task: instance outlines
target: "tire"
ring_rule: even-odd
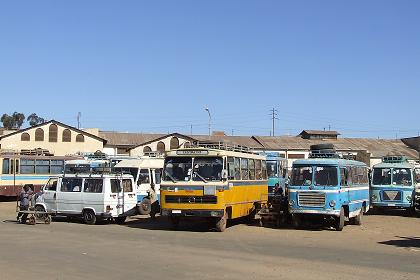
[[[35,225],[36,224],[36,220],[34,215],[31,215],[28,220],[28,224],[31,225]]]
[[[411,216],[415,216],[416,214],[416,210],[414,206],[411,207],[406,209],[406,211],[407,215]]]
[[[50,224],[52,220],[51,216],[50,215],[46,215],[45,219],[44,220],[45,225],[46,224]]]
[[[329,143],[323,143],[325,144],[320,144],[312,145],[310,146],[310,150],[335,150],[335,148],[333,144]]]
[[[97,219],[93,211],[91,210],[85,210],[83,213],[83,218],[86,224],[92,225],[96,224]]]
[[[172,216],[170,216],[169,219],[171,223],[172,229],[177,230],[180,222],[180,217]]]
[[[293,214],[292,217],[292,224],[295,229],[299,229],[302,228],[302,220],[300,215],[298,214]]]
[[[216,226],[215,224],[216,229],[218,232],[222,232],[225,231],[225,230],[227,226],[227,222],[228,216],[227,217],[227,212],[225,209],[223,217],[219,218],[216,222]]]
[[[152,209],[152,205],[150,199],[148,198],[144,198],[141,202],[139,206],[138,207],[138,212],[142,215],[148,215],[150,214]]]
[[[356,225],[362,225],[362,220],[364,213],[365,209],[364,205],[361,209],[360,213],[355,217],[353,219],[353,224]]]
[[[338,231],[342,231],[344,227],[345,223],[345,212],[343,206],[340,211],[340,216],[336,218],[335,229]]]
[[[34,209],[35,213],[35,215],[36,219],[43,220],[45,220],[46,219],[48,215],[47,214],[43,214],[40,212],[46,212],[44,207],[41,205],[36,205]]]
[[[123,224],[126,220],[127,217],[125,216],[122,216],[114,218],[115,222],[118,224]]]

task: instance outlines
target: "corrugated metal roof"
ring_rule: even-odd
[[[332,131],[328,130],[329,131],[323,130],[303,130],[299,135],[303,134],[304,133],[308,134],[321,135],[332,135],[336,136],[341,134],[336,131]]]
[[[418,159],[418,153],[404,144],[401,140],[387,140],[381,139],[359,138],[343,138],[323,140],[315,140],[303,139],[299,137],[283,137],[255,136],[254,138],[262,144],[267,150],[309,150],[311,145],[323,143],[330,143],[334,144],[335,148],[342,151],[349,150],[366,150],[371,153],[373,157],[380,157],[388,155],[405,155],[413,159]]]
[[[348,138],[328,139],[324,140],[318,139],[303,139],[299,137],[282,136],[278,137],[268,136],[221,136],[193,135],[186,137],[191,137],[199,141],[206,141],[223,142],[250,147],[251,148],[264,150],[297,150],[308,151],[311,145],[323,143],[330,143],[334,144],[337,150],[343,151],[350,150],[354,151],[363,150],[367,150],[374,157],[382,157],[388,155],[405,155],[411,159],[419,159],[418,152],[404,144],[401,140],[390,140],[366,138]],[[147,142],[153,141],[169,134],[134,133],[112,132],[108,132],[100,131],[99,136],[107,140],[107,145],[116,146],[137,146]]]

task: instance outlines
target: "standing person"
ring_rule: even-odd
[[[29,210],[29,206],[30,202],[33,192],[31,188],[27,185],[24,185],[23,189],[21,190],[20,197],[20,211],[25,211]],[[20,223],[25,224],[28,214],[24,213],[19,213],[17,217],[18,222],[20,218]]]

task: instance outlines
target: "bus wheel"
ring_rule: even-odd
[[[139,206],[138,207],[138,212],[142,215],[149,215],[152,207],[151,202],[149,198],[144,198],[141,202]]]
[[[362,225],[362,220],[365,209],[365,208],[363,205],[362,207],[359,214],[355,217],[353,219],[353,224],[356,225]]]
[[[121,216],[119,217],[115,217],[114,219],[117,224],[123,224],[125,221],[127,217],[125,216]]]
[[[302,227],[302,223],[301,216],[298,214],[293,214],[292,217],[292,224],[295,229],[300,229]]]
[[[216,229],[218,232],[222,232],[226,229],[227,225],[227,211],[224,211],[224,213],[223,217],[219,218],[216,223]]]
[[[344,227],[345,221],[345,212],[343,206],[340,211],[340,216],[338,217],[336,217],[336,221],[335,228],[337,231],[342,231]]]
[[[172,229],[176,230],[178,228],[180,221],[180,217],[171,216],[170,219],[171,224],[172,228]]]
[[[414,206],[411,207],[406,209],[407,214],[410,216],[414,216],[416,214],[416,210]]]

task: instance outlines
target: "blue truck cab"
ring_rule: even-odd
[[[371,204],[373,208],[399,208],[411,211],[415,211],[416,193],[416,185],[419,178],[416,173],[416,168],[415,164],[409,163],[406,157],[402,156],[387,156],[382,158],[382,162],[373,166],[370,193]]]
[[[319,220],[320,217],[323,220],[329,221],[336,230],[341,231],[344,227],[346,220],[358,225],[362,224],[362,215],[369,210],[369,181],[368,168],[366,164],[358,161],[341,159],[335,151],[334,146],[329,144],[311,145],[311,152],[309,158],[293,161],[291,180],[288,189],[288,195],[289,211],[292,215],[292,221],[295,227],[299,228],[304,221]]]

